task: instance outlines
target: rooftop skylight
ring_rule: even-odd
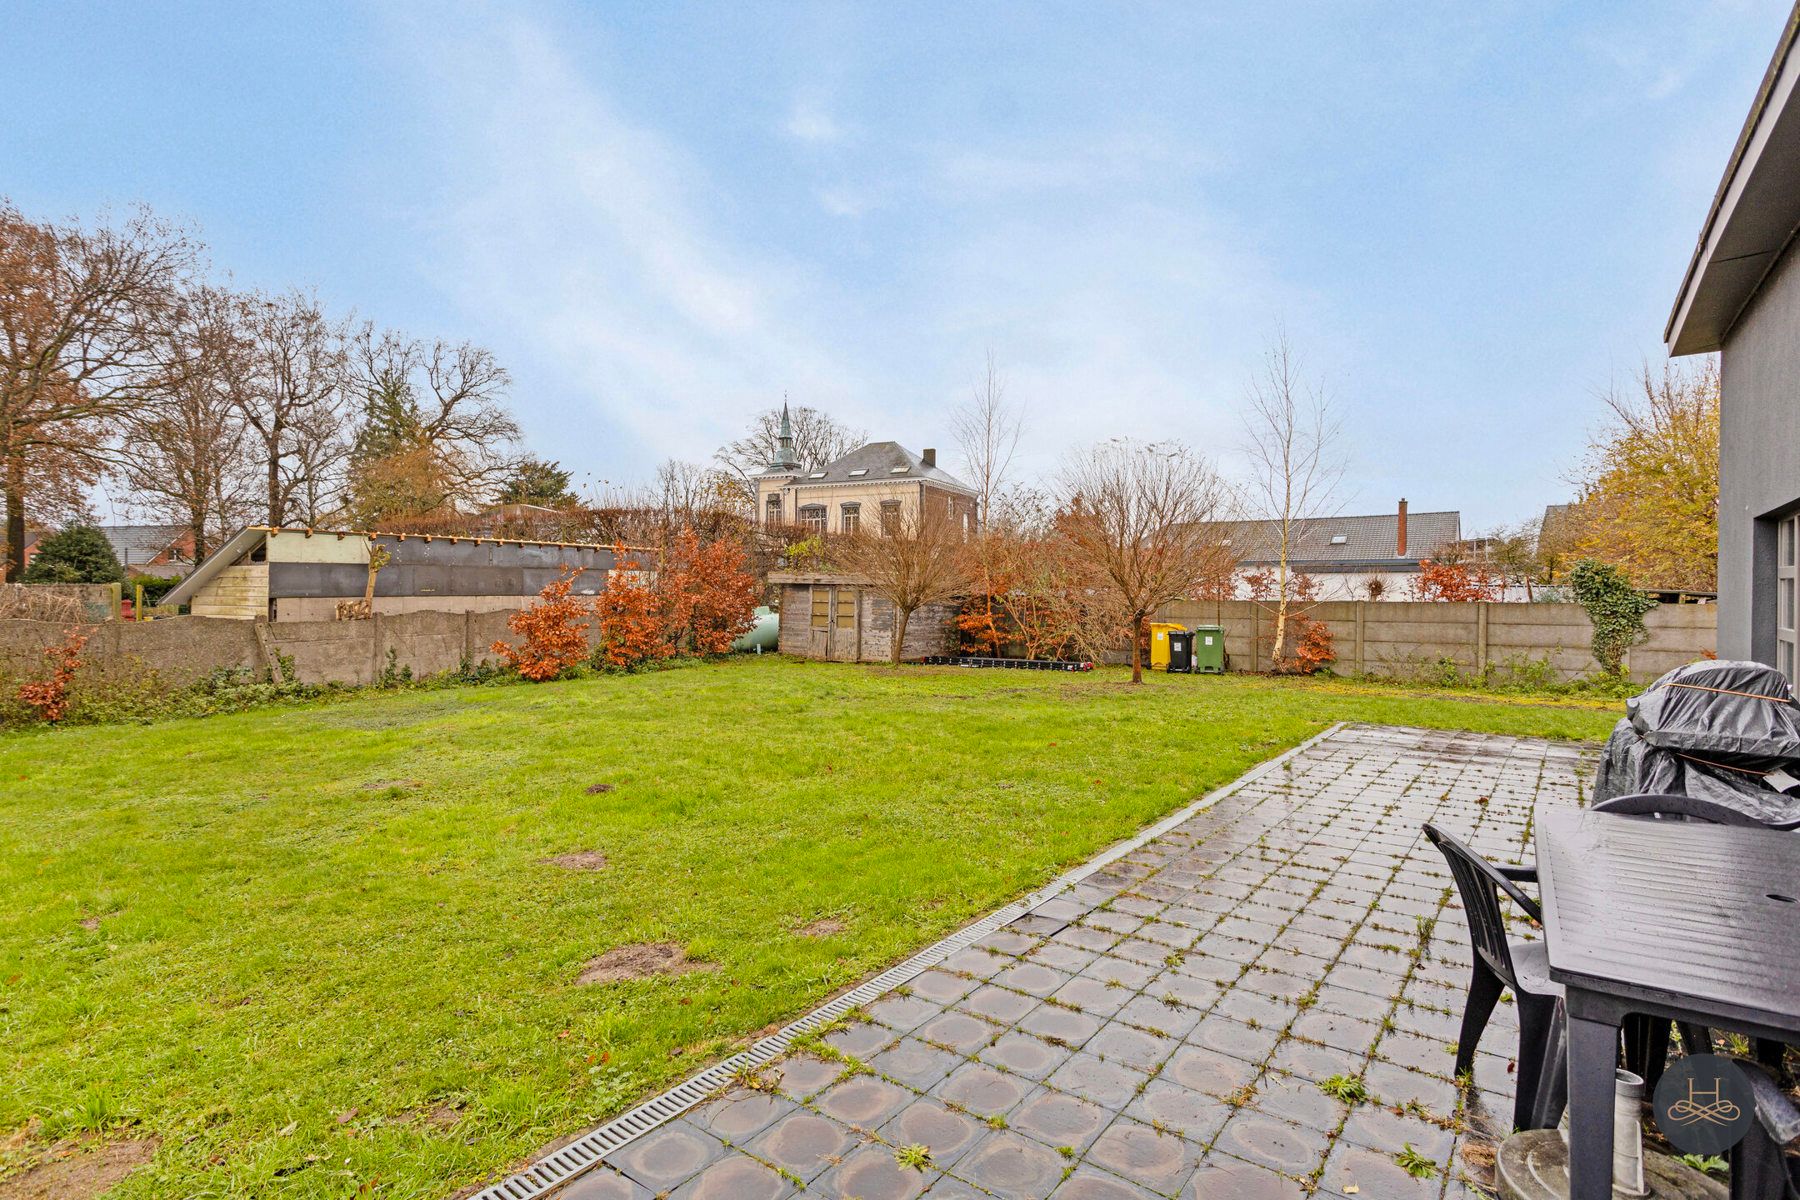
[[[857,477],[861,477],[867,474],[867,468],[858,468],[848,472],[849,477],[855,478]]]
[[[825,478],[827,473],[822,471],[818,472],[814,472],[809,475],[809,478],[814,479],[818,479]]]
[[[1346,535],[1333,535],[1330,540],[1332,545],[1340,545],[1347,544],[1348,539]]]
[[[895,474],[906,473],[910,468],[906,465],[901,465],[890,468],[890,473]]]

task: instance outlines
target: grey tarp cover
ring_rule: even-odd
[[[1608,741],[1595,788],[1595,801],[1633,793],[1683,793],[1735,807],[1771,825],[1800,823],[1800,798],[1775,790],[1763,775],[1781,768],[1800,780],[1800,709],[1784,676],[1758,662],[1696,662],[1665,674],[1627,704],[1627,717],[1618,723]]]

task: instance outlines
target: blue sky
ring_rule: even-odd
[[[701,459],[784,392],[881,436],[950,452],[946,413],[967,394],[990,346],[1029,413],[1024,469],[1048,474],[1069,447],[1113,435],[1180,437],[1235,469],[1246,380],[1278,327],[1328,388],[1349,430],[1346,511],[1457,508],[1470,530],[1525,517],[1562,498],[1606,387],[1661,352],[1661,327],[1704,213],[1788,9],[1780,0],[1433,5],[969,4],[82,4],[13,0],[7,114],[0,122],[0,189],[32,215],[92,215],[141,201],[202,231],[217,267],[248,287],[314,286],[334,306],[418,333],[480,340],[508,364],[529,446],[595,480],[631,482],[667,456]]]

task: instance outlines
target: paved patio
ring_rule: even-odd
[[[1538,806],[1575,804],[1594,765],[1591,751],[1535,739],[1348,726],[1234,790],[1185,822],[879,1000],[859,1016],[630,1144],[556,1194],[559,1200],[772,1200],[796,1194],[858,1200],[997,1196],[1065,1200],[1257,1200],[1315,1195],[1383,1200],[1477,1196],[1491,1158],[1482,1151],[1509,1121],[1512,1063],[1497,1054],[1515,1043],[1510,1005],[1497,1011],[1467,1094],[1450,1078],[1469,948],[1442,859],[1419,832],[1435,820],[1493,859],[1524,860]],[[1369,1099],[1350,1104],[1320,1087],[1334,1077],[1360,1081]]]

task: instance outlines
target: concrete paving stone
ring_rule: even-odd
[[[1089,911],[1089,907],[1076,902],[1067,891],[1041,903],[1031,910],[1033,914],[1063,921],[1073,920]]]
[[[1160,1075],[1185,1087],[1222,1098],[1232,1095],[1255,1081],[1259,1073],[1259,1065],[1215,1051],[1193,1046],[1185,1046],[1173,1054],[1164,1066]]]
[[[1323,1046],[1319,1046],[1289,1038],[1280,1043],[1268,1062],[1267,1069],[1290,1075],[1316,1083],[1337,1075],[1356,1077],[1362,1074],[1366,1065],[1363,1057]]]
[[[1178,1039],[1190,1032],[1202,1018],[1202,1010],[1185,1002],[1174,992],[1161,987],[1161,981],[1151,983],[1149,990],[1133,998],[1118,1013],[1116,1019],[1136,1028]]]
[[[621,1174],[610,1166],[603,1164],[590,1170],[557,1193],[559,1200],[652,1200],[653,1193]]]
[[[1270,945],[1265,941],[1253,941],[1235,937],[1218,930],[1211,931],[1188,953],[1187,958],[1198,952],[1208,958],[1247,965],[1256,961],[1268,951]]]
[[[1245,973],[1246,964],[1241,958],[1212,954],[1212,940],[1210,936],[1184,955],[1181,962],[1171,969],[1177,973],[1208,982],[1220,984],[1231,984]]]
[[[1031,1089],[1030,1081],[1014,1076],[982,1063],[967,1063],[935,1087],[931,1094],[948,1103],[954,1104],[982,1118],[1006,1115],[1022,1101]]]
[[[774,1063],[767,1072],[784,1094],[796,1100],[804,1100],[832,1083],[842,1072],[841,1064],[808,1055],[791,1054]]]
[[[1171,923],[1161,920],[1146,925],[1135,932],[1134,937],[1176,949],[1185,949],[1191,946],[1200,938],[1202,931],[1194,927]]]
[[[1359,1059],[1366,1055],[1382,1032],[1379,1024],[1351,1017],[1314,1007],[1294,1020],[1289,1030],[1291,1037],[1320,1043],[1328,1047],[1356,1055]]]
[[[1353,944],[1345,949],[1339,959],[1340,963],[1369,967],[1393,975],[1403,975],[1411,962],[1404,949],[1388,949],[1389,945],[1400,945],[1396,942],[1377,946]]]
[[[1061,1181],[1066,1161],[1057,1151],[1009,1130],[992,1132],[958,1166],[956,1176],[1004,1200],[1039,1200],[1050,1195]]]
[[[1236,980],[1235,986],[1243,987],[1267,996],[1288,1001],[1296,1000],[1312,991],[1315,981],[1287,971],[1260,967],[1254,967]]]
[[[1127,1117],[1120,1117],[1107,1128],[1086,1152],[1084,1161],[1101,1167],[1162,1193],[1172,1192],[1189,1177],[1201,1158],[1202,1148],[1171,1132],[1164,1132]]]
[[[1359,1105],[1345,1123],[1340,1136],[1344,1139],[1385,1154],[1397,1154],[1410,1144],[1420,1153],[1441,1163],[1449,1163],[1455,1139],[1454,1133],[1437,1125],[1395,1112],[1391,1109],[1371,1104]]]
[[[1315,1006],[1318,1010],[1335,1013],[1378,1024],[1388,1016],[1395,1003],[1391,996],[1376,996],[1346,988],[1328,986],[1321,986],[1316,996]]]
[[[1057,1046],[1041,1039],[1021,1032],[1013,1031],[1002,1035],[994,1044],[981,1052],[981,1061],[1000,1067],[1012,1074],[1040,1082],[1065,1061],[1074,1051],[1068,1046]]]
[[[683,1121],[675,1121],[645,1134],[631,1142],[608,1160],[611,1166],[653,1193],[669,1191],[727,1154],[722,1142]]]
[[[1223,985],[1213,981],[1186,975],[1178,971],[1169,971],[1146,985],[1145,994],[1152,995],[1161,1002],[1171,997],[1189,1007],[1203,1013],[1214,1005],[1223,990]]]
[[[1040,1001],[1037,997],[1024,994],[990,984],[979,989],[959,1003],[959,1009],[978,1015],[1003,1026],[1010,1026],[1039,1005]]]
[[[1052,1087],[1076,1095],[1113,1110],[1121,1110],[1135,1096],[1146,1079],[1143,1074],[1121,1064],[1104,1061],[1087,1053],[1076,1053],[1045,1081]]]
[[[723,1096],[706,1103],[688,1114],[688,1120],[722,1141],[741,1144],[766,1128],[776,1120],[797,1108],[796,1102],[784,1097],[736,1086]]]
[[[1101,1170],[1084,1165],[1075,1169],[1053,1194],[1056,1200],[1156,1200],[1156,1194]]]
[[[1450,1043],[1400,1032],[1392,1032],[1382,1038],[1376,1052],[1383,1060],[1400,1064],[1414,1071],[1449,1078],[1454,1074],[1455,1052]]]
[[[1455,1113],[1459,1098],[1458,1088],[1452,1081],[1422,1074],[1394,1064],[1376,1061],[1368,1065],[1363,1075],[1367,1089],[1384,1104],[1403,1106],[1415,1102],[1437,1115],[1449,1115]]]
[[[1159,913],[1166,907],[1167,903],[1142,894],[1134,892],[1120,895],[1115,901],[1113,907],[1117,911],[1132,916],[1148,919]]]
[[[1086,927],[1121,936],[1131,933],[1146,923],[1144,918],[1112,909],[1093,911],[1082,918],[1080,924]]]
[[[1252,1105],[1256,1111],[1306,1128],[1328,1132],[1337,1129],[1348,1111],[1348,1106],[1323,1092],[1317,1082],[1297,1076],[1265,1073],[1258,1083],[1256,1096]]]
[[[996,975],[993,984],[1040,998],[1052,993],[1069,981],[1073,976],[1046,966],[1029,963],[1022,963]]]
[[[1008,924],[1007,928],[1037,939],[1044,939],[1058,932],[1069,924],[1069,920],[1046,915],[1040,911],[1033,911],[1016,918]]]
[[[960,1055],[971,1055],[992,1041],[1002,1030],[1001,1026],[962,1011],[951,1011],[926,1023],[914,1032],[913,1037],[950,1050]]]
[[[796,1194],[796,1187],[780,1174],[752,1158],[738,1154],[734,1154],[708,1168],[670,1194],[672,1200],[780,1200]]]
[[[992,932],[973,943],[976,947],[996,953],[1019,957],[1039,945],[1039,939],[1012,928],[1002,928]]]
[[[1210,1143],[1235,1110],[1221,1099],[1180,1085],[1168,1079],[1156,1078],[1126,1106],[1125,1114],[1152,1126],[1168,1129],[1201,1146]]]
[[[950,954],[939,965],[939,969],[968,976],[973,979],[984,980],[1012,965],[1015,960],[1008,956],[993,954],[985,950],[971,946]]]
[[[1240,915],[1232,915],[1219,922],[1212,932],[1215,936],[1230,937],[1257,945],[1265,945],[1275,940],[1281,931],[1277,924],[1253,919]]]
[[[1084,1044],[1083,1052],[1110,1062],[1119,1063],[1141,1072],[1150,1072],[1167,1060],[1180,1045],[1174,1037],[1156,1035],[1115,1022],[1101,1030]]]
[[[1068,946],[1075,949],[1099,952],[1106,950],[1118,940],[1121,935],[1097,928],[1076,924],[1066,928],[1048,940],[1048,944]]]
[[[1337,954],[1342,942],[1342,937],[1310,932],[1303,929],[1290,927],[1279,935],[1279,943],[1286,948],[1310,954],[1329,961]]]
[[[927,1090],[947,1075],[964,1061],[959,1055],[932,1045],[915,1037],[907,1037],[870,1059],[868,1065],[878,1073],[917,1090]]]
[[[890,993],[866,1006],[866,1010],[875,1021],[899,1033],[908,1033],[943,1012],[943,1006],[916,994],[906,995]]]
[[[1088,966],[1098,958],[1098,951],[1079,949],[1069,945],[1050,940],[1036,948],[1027,956],[1026,962],[1060,971],[1071,976]]]
[[[930,1097],[922,1097],[905,1107],[879,1130],[879,1135],[894,1146],[923,1145],[929,1149],[934,1163],[941,1168],[949,1169],[990,1130],[984,1123],[968,1114],[957,1111]]]
[[[1246,1108],[1240,1110],[1226,1123],[1214,1144],[1215,1148],[1274,1170],[1299,1177],[1307,1176],[1319,1166],[1331,1142],[1325,1133],[1296,1126]]]
[[[828,1200],[914,1200],[941,1175],[938,1170],[903,1167],[896,1160],[894,1148],[883,1145],[866,1145],[852,1152],[843,1161],[807,1188],[807,1197],[820,1196]]]
[[[804,1182],[809,1182],[821,1174],[846,1153],[858,1140],[855,1134],[845,1126],[816,1113],[800,1111],[783,1118],[745,1145],[749,1153],[792,1173]]]
[[[979,985],[973,980],[962,977],[941,968],[932,968],[919,976],[910,984],[914,994],[926,1000],[946,1005],[951,1004],[972,992]]]
[[[946,1175],[939,1178],[930,1186],[925,1194],[931,1200],[988,1200],[987,1195],[966,1182],[951,1176]]]
[[[841,1082],[814,1099],[813,1104],[819,1111],[846,1125],[865,1130],[874,1130],[913,1100],[914,1093],[896,1084],[866,1074]]]
[[[1379,1197],[1383,1200],[1438,1200],[1444,1185],[1442,1174],[1436,1172],[1425,1178],[1414,1177],[1401,1168],[1392,1156],[1340,1141],[1327,1161],[1320,1185],[1328,1196]],[[1350,1184],[1359,1189],[1355,1192],[1345,1191]]]
[[[1215,1016],[1201,1023],[1186,1039],[1189,1044],[1197,1045],[1259,1064],[1267,1058],[1279,1039],[1279,1030],[1267,1028],[1255,1028],[1221,1016]]]
[[[1153,967],[1170,965],[1179,958],[1181,952],[1171,947],[1132,936],[1125,938],[1108,952],[1110,956]]]
[[[1297,1008],[1293,1003],[1266,995],[1251,987],[1246,987],[1241,979],[1238,984],[1222,994],[1213,1008],[1211,1015],[1229,1017],[1244,1023],[1276,1028],[1283,1028],[1294,1018]]]
[[[861,1059],[870,1056],[897,1040],[897,1032],[883,1025],[865,1021],[851,1021],[843,1027],[825,1035],[822,1040],[828,1045],[845,1055]]]
[[[1053,1043],[1076,1049],[1101,1028],[1101,1018],[1083,1011],[1064,1007],[1062,1003],[1046,1003],[1035,1009],[1018,1023],[1018,1029]],[[1072,981],[1068,987],[1091,986],[1091,981]],[[1067,991],[1067,987],[1056,994],[1058,999]]]
[[[1078,974],[1076,978],[1093,979],[1103,984],[1120,986],[1134,992],[1140,990],[1160,973],[1161,967],[1148,965],[1115,957],[1110,954],[1102,957]]]
[[[1325,974],[1325,981],[1328,986],[1348,988],[1381,998],[1394,998],[1398,977],[1393,974],[1352,964],[1336,964]]]
[[[1072,1095],[1047,1089],[1038,1091],[1008,1117],[1009,1128],[1059,1150],[1066,1147],[1078,1152],[1085,1149],[1115,1117],[1114,1111]]]
[[[1262,1167],[1215,1152],[1207,1157],[1178,1193],[1179,1200],[1306,1200],[1311,1192],[1298,1181]],[[1371,1195],[1367,1200],[1382,1200]]]

